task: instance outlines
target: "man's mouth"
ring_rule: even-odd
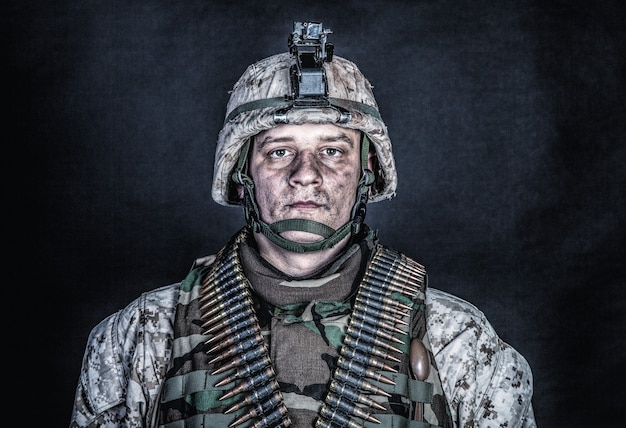
[[[298,201],[291,204],[289,204],[289,207],[293,209],[312,209],[319,208],[321,205],[312,201]]]

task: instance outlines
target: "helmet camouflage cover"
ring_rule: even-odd
[[[217,141],[212,189],[212,197],[218,204],[230,206],[242,204],[231,176],[237,165],[242,147],[247,140],[262,131],[270,129],[282,123],[296,124],[311,123],[329,123],[362,131],[367,135],[376,152],[375,181],[370,189],[368,200],[373,202],[392,198],[395,194],[397,178],[391,143],[386,126],[380,116],[371,85],[353,62],[335,55],[330,62],[324,62],[323,66],[327,81],[328,97],[333,107],[300,107],[288,109],[286,120],[276,120],[276,114],[285,111],[287,97],[291,91],[290,68],[297,60],[287,52],[271,56],[249,66],[234,86],[227,106],[226,119]],[[340,111],[349,111],[349,120],[343,123],[339,119]]]

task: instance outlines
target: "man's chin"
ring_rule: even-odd
[[[323,237],[314,233],[305,232],[299,231],[289,231],[279,234],[284,238],[297,243],[306,244],[321,241],[324,239]]]

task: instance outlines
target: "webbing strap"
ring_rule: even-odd
[[[286,219],[271,224],[269,228],[276,233],[281,233],[285,231],[291,231],[293,230],[309,232],[316,234],[324,238],[328,238],[334,234],[335,230],[325,224],[310,220],[298,219]]]
[[[251,101],[238,106],[228,114],[224,122],[226,124],[240,114],[246,112],[270,107],[285,108],[294,107],[292,100],[289,100],[284,97],[273,97],[275,98],[270,98]],[[340,107],[349,110],[353,110],[360,111],[376,118],[381,121],[382,121],[381,115],[377,109],[370,105],[350,100],[329,97],[328,100],[330,104],[330,107]]]
[[[217,375],[211,375],[208,370],[200,370],[169,378],[163,385],[161,402],[166,402],[173,401],[188,395],[207,390],[227,390],[234,388],[234,383],[230,383],[219,387],[214,386],[218,381],[228,375],[224,373]]]
[[[418,380],[411,378],[405,374],[392,372],[380,371],[380,373],[390,378],[394,381],[394,385],[387,384],[379,381],[371,380],[372,383],[389,393],[396,394],[406,397],[415,402],[432,403],[433,391],[433,384],[428,382]]]
[[[224,414],[213,413],[209,414],[199,414],[183,419],[157,426],[160,428],[203,428],[224,427],[228,427],[230,423],[234,421],[239,415],[238,413],[234,414]]]
[[[353,222],[348,222],[335,231],[332,235],[322,240],[309,243],[301,243],[289,240],[274,232],[271,226],[264,222],[258,220],[262,233],[269,239],[280,247],[296,253],[303,253],[309,251],[316,251],[333,247],[349,233]],[[309,220],[301,220],[305,223],[312,222]]]
[[[368,428],[379,428],[383,427],[388,428],[437,428],[437,426],[422,421],[410,420],[402,416],[395,414],[373,414],[372,416],[381,421],[380,424],[366,421],[363,427]]]
[[[174,403],[178,400],[189,400],[204,405],[215,397],[220,397],[224,390],[232,390],[234,383],[218,387],[214,385],[236,369],[212,377],[212,368],[205,370],[200,369],[167,379],[163,386],[161,403]],[[366,289],[376,288],[384,292],[384,297],[400,302],[410,298],[399,295],[390,287],[394,280],[401,282],[404,270],[405,261],[401,255],[379,245],[359,289],[358,296],[366,297]],[[410,375],[387,371],[378,372],[394,381],[396,385],[388,385],[370,378],[370,383],[392,394],[407,398],[412,402],[433,403],[433,384],[414,380]],[[158,428],[192,428],[227,427],[246,408],[238,410],[232,414],[212,413],[197,414],[183,418],[175,422],[165,423]],[[229,260],[213,266],[215,270],[222,266],[224,270],[216,270],[212,280],[217,284],[225,284],[234,277],[240,268],[234,268],[233,265],[239,266],[237,244],[235,244],[218,259]],[[389,427],[396,428],[432,428],[436,426],[427,423],[409,420],[408,417],[394,414],[373,414],[377,419],[381,420],[382,425],[365,423],[364,427],[371,428]],[[365,304],[369,317],[376,317],[376,299],[372,295]],[[221,402],[225,407],[241,400],[239,395]],[[235,242],[244,241],[248,229],[244,229]],[[407,346],[399,346],[403,352],[408,352]],[[413,273],[419,277],[419,271]],[[359,336],[368,334],[364,331]],[[206,393],[211,397],[203,397]],[[420,266],[411,266],[415,269]]]

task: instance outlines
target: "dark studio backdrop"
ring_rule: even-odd
[[[369,205],[367,222],[380,233],[381,240],[427,265],[430,284],[473,302],[485,313],[503,339],[520,351],[532,365],[535,381],[534,406],[539,427],[622,426],[624,398],[624,315],[626,306],[624,252],[626,132],[625,89],[626,18],[622,1],[381,1],[293,2],[155,1],[12,1],[3,7],[4,32],[8,35],[7,121],[11,144],[25,153],[20,176],[7,181],[19,190],[14,206],[19,215],[20,244],[14,247],[23,264],[20,282],[35,302],[38,345],[28,345],[30,380],[23,382],[36,398],[45,426],[67,426],[87,335],[98,322],[147,290],[183,279],[195,258],[216,252],[243,223],[241,210],[217,205],[210,196],[215,144],[224,116],[228,92],[248,64],[286,49],[293,20],[318,20],[331,29],[336,54],[354,60],[372,83],[392,140],[400,179],[396,199]]]

